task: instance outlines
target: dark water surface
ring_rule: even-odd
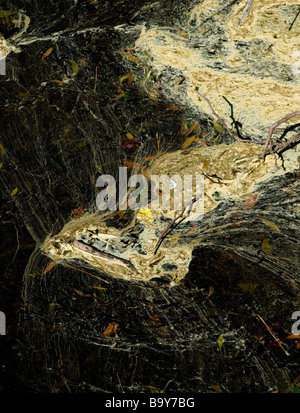
[[[178,149],[183,142],[182,124],[190,126],[200,118],[189,108],[175,106],[160,96],[149,96],[150,83],[145,83],[148,68],[136,66],[129,55],[136,33],[120,29],[120,25],[131,28],[145,22],[177,28],[187,7],[184,1],[111,1],[9,1],[1,3],[1,9],[17,12],[0,19],[0,30],[7,41],[19,48],[17,53],[11,52],[7,58],[7,74],[0,77],[0,137],[5,153],[0,175],[1,187],[1,233],[0,310],[7,314],[7,336],[0,336],[1,392],[46,392],[128,392],[241,392],[258,393],[295,391],[299,373],[298,354],[294,340],[285,340],[284,347],[290,353],[288,357],[265,325],[283,339],[290,334],[292,312],[299,309],[299,225],[297,218],[299,203],[299,173],[288,174],[261,186],[259,201],[251,211],[244,211],[240,205],[222,205],[201,224],[203,230],[224,225],[224,216],[231,225],[224,232],[212,231],[207,234],[206,244],[195,249],[189,273],[182,283],[172,289],[154,282],[149,284],[110,279],[109,284],[93,279],[85,273],[58,265],[41,276],[51,261],[39,251],[31,252],[48,236],[59,231],[77,207],[82,206],[88,211],[95,211],[96,179],[101,173],[116,176],[117,169],[126,162],[137,162],[147,166],[143,158],[165,151]],[[209,118],[200,120],[199,136],[205,135],[208,144],[230,142],[228,135],[215,131]],[[11,40],[19,32],[12,20],[25,19],[24,15],[30,18],[28,29],[19,39]],[[269,222],[281,222],[279,234],[260,222],[262,214]],[[105,335],[106,327],[118,323],[116,334]],[[273,251],[260,248],[266,238]]]

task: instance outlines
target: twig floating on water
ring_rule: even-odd
[[[264,158],[267,152],[268,145],[270,148],[270,152],[273,152],[272,147],[272,142],[271,138],[274,131],[280,124],[286,121],[295,116],[300,115],[300,111],[296,111],[288,115],[274,123],[269,129],[269,133],[264,146],[262,154],[262,158]],[[290,143],[298,137],[297,135],[293,137],[291,142]],[[283,149],[282,147],[281,150]]]
[[[248,0],[248,1],[239,20],[237,24],[237,26],[241,23],[247,10],[248,10],[248,16],[250,16],[250,13],[253,0]]]
[[[291,30],[294,24],[300,13],[300,6],[298,10],[298,11],[289,28],[289,32]]]
[[[182,210],[180,214],[174,218],[166,229],[161,235],[159,238],[155,248],[154,255],[156,254],[161,244],[165,238],[168,233],[173,229],[174,224],[178,219],[182,218],[184,213],[187,208],[192,206],[193,203],[197,200],[195,196]]]
[[[231,132],[225,121],[216,113],[211,104],[209,100],[199,92],[195,89],[195,91],[199,96],[205,100],[210,107],[210,108],[215,116],[216,116],[219,121],[224,127],[230,135],[231,136],[235,139],[238,140],[244,140],[242,139],[241,139],[237,136]]]

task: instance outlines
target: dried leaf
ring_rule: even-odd
[[[77,76],[79,71],[79,65],[74,61],[70,59],[69,60],[69,61],[71,65],[72,70],[75,76]]]
[[[142,166],[139,163],[125,160],[124,161],[123,159],[122,164],[125,166],[129,168],[137,167],[139,168]]]
[[[41,274],[42,277],[44,275],[51,271],[56,264],[56,262],[54,261],[52,261]]]
[[[120,84],[122,85],[125,80],[128,79],[128,86],[130,86],[134,79],[134,73],[132,72],[130,72],[120,78]]]
[[[262,242],[261,247],[262,251],[266,254],[270,254],[272,251],[272,247],[269,241],[269,239],[264,239]]]
[[[300,339],[300,334],[292,334],[286,337],[284,338],[287,339]]]
[[[156,159],[161,156],[167,153],[165,152],[161,153],[158,153],[154,155],[149,156],[144,158],[145,161],[148,161]]]
[[[125,58],[130,61],[136,64],[140,64],[139,58],[138,60],[132,53],[124,51],[120,51],[119,53]]]
[[[196,121],[192,126],[186,133],[186,135],[189,135],[199,123],[199,121]]]
[[[210,288],[209,286],[209,291],[207,297],[206,298],[210,297],[214,292],[214,288],[212,285]]]
[[[217,343],[218,342],[219,351],[221,351],[222,346],[224,341],[224,338],[222,334],[218,337]]]
[[[104,336],[112,336],[116,334],[117,329],[119,325],[119,324],[114,322],[108,325],[103,333]]]
[[[5,150],[4,152],[4,147],[1,141],[0,144],[0,154],[2,159],[4,158]],[[0,162],[0,169],[2,168],[3,164],[3,162]]]
[[[63,82],[61,80],[53,79],[55,80],[51,80],[51,82],[58,84],[59,86],[63,86]]]
[[[131,135],[130,139],[123,141],[121,145],[123,149],[134,150],[134,151],[138,150],[141,145],[141,143],[140,141],[136,139],[130,134]]]
[[[222,393],[222,389],[221,389],[220,385],[216,384],[217,385],[212,384],[212,385],[209,386],[214,389],[217,393]]]
[[[17,194],[18,190],[17,186],[10,194],[13,198],[16,194]]]
[[[202,169],[207,169],[208,166],[210,162],[209,160],[204,160],[206,161],[203,161]]]
[[[126,136],[128,139],[129,140],[134,140],[135,139],[133,135],[129,132],[128,133],[127,131]]]
[[[181,144],[181,149],[185,149],[189,147],[194,141],[196,137],[196,135],[194,135],[186,139],[182,145]]]
[[[152,87],[152,88],[148,90],[149,97],[155,102],[158,102],[158,98],[160,94],[160,92],[154,87]]]
[[[253,193],[255,194],[251,194],[251,196],[247,198],[244,202],[244,209],[249,210],[252,208],[253,208],[257,201],[258,197],[258,193]]]
[[[0,10],[0,18],[4,18],[16,13],[15,11],[5,10]]]
[[[119,99],[123,97],[124,95],[125,97],[125,92],[120,88],[118,89],[119,95],[116,96],[116,99]]]
[[[222,132],[225,130],[223,128],[217,121],[213,120],[213,125],[216,130],[221,133]]]
[[[273,229],[278,232],[280,232],[280,230],[278,226],[274,223],[264,219],[261,219],[264,223]]]
[[[82,292],[82,291],[75,289],[74,290],[75,292],[82,297],[90,297],[91,295],[92,294],[87,294]]]
[[[79,206],[72,211],[71,215],[71,219],[74,220],[79,218],[84,214],[85,210],[84,206],[80,205],[82,206]]]
[[[43,55],[41,59],[43,61],[45,61],[48,56],[53,52],[53,47],[50,47]]]

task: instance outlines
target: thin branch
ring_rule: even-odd
[[[174,229],[174,225],[177,220],[183,217],[184,213],[187,208],[192,206],[193,203],[197,200],[195,196],[191,201],[189,201],[187,205],[183,208],[180,214],[173,219],[166,229],[161,235],[158,240],[155,248],[154,255],[156,254],[160,246],[167,235]]]
[[[94,88],[94,92],[96,92],[97,84],[98,73],[98,69],[96,65],[95,74]]]
[[[270,152],[272,152],[272,142],[271,138],[275,129],[282,123],[297,115],[300,115],[300,111],[297,111],[285,116],[285,117],[279,120],[272,125],[271,126],[269,129],[269,133],[263,149],[262,156],[262,158],[264,158],[267,152],[267,149],[269,145],[270,147]]]
[[[284,348],[280,342],[280,341],[275,335],[272,331],[271,329],[266,323],[261,316],[257,314],[254,311],[253,314],[259,318],[265,326],[266,327],[268,331],[277,342],[281,348],[285,353],[286,355],[290,355],[289,354],[285,348]]]
[[[248,0],[248,1],[239,20],[237,24],[237,26],[241,23],[247,10],[248,10],[248,16],[250,16],[250,13],[253,0]]]
[[[278,153],[282,152],[282,151],[298,138],[300,137],[300,133],[299,133],[294,136],[288,141],[283,144],[279,145],[275,148],[275,152]]]
[[[226,123],[215,111],[212,106],[209,100],[198,91],[196,90],[194,91],[202,98],[206,101],[214,115],[216,116],[218,120],[224,127],[227,131],[234,139],[243,141],[243,139],[241,139],[237,136],[231,132]]]
[[[289,28],[289,32],[291,30],[294,24],[300,13],[300,6],[298,10],[298,11]]]

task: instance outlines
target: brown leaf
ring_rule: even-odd
[[[288,336],[284,339],[300,339],[300,334],[292,334]]]
[[[84,206],[79,206],[73,210],[71,214],[71,219],[74,220],[79,218],[84,214],[85,210]]]
[[[121,145],[123,149],[133,150],[136,151],[141,146],[141,142],[135,138],[131,139],[128,139],[124,141],[123,141]]]
[[[47,50],[43,55],[41,59],[43,61],[45,61],[48,56],[52,53],[53,49],[53,47],[52,47],[48,49]]]
[[[264,239],[262,242],[261,247],[262,251],[266,254],[270,254],[272,251],[272,247],[269,241],[269,239]]]
[[[119,325],[119,324],[114,322],[108,325],[103,333],[104,336],[112,336],[116,334],[117,329]]]
[[[258,193],[253,193],[255,194],[250,194],[252,195],[248,197],[244,202],[244,209],[249,210],[252,208],[253,208],[257,201],[258,197]]]
[[[73,290],[79,295],[83,297],[90,297],[91,295],[92,294],[87,294],[82,292],[82,291],[75,289]]]
[[[53,269],[53,268],[56,264],[56,262],[54,261],[52,261],[41,274],[41,276],[45,275],[46,274]]]
[[[266,220],[262,218],[261,220],[267,225],[273,229],[274,230],[278,232],[280,232],[280,230],[278,226],[274,223],[270,221]]]
[[[165,154],[167,153],[165,152],[161,153],[158,153],[154,155],[149,156],[144,158],[145,161],[150,161],[156,159]]]

